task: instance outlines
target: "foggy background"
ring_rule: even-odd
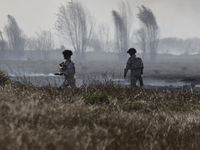
[[[161,0],[142,0],[138,1],[134,0],[127,0],[123,1],[117,0],[82,0],[78,1],[66,0],[17,0],[0,0],[0,27],[1,35],[0,40],[7,42],[7,45],[1,47],[1,59],[24,59],[22,60],[33,59],[45,60],[50,59],[58,59],[62,58],[61,54],[62,50],[68,48],[75,52],[74,57],[77,53],[67,39],[63,37],[56,27],[58,16],[60,6],[69,6],[71,1],[73,3],[79,2],[91,17],[93,26],[93,32],[91,35],[90,40],[86,45],[85,52],[106,52],[110,54],[111,52],[120,53],[125,53],[126,57],[120,58],[124,60],[129,56],[125,52],[131,47],[135,47],[138,51],[139,55],[143,53],[139,45],[136,32],[143,26],[137,16],[142,5],[151,10],[155,18],[158,28],[157,47],[156,54],[174,54],[178,55],[182,54],[187,55],[200,54],[200,27],[199,29],[200,19],[199,15],[200,11],[199,7],[200,5],[200,0]],[[112,12],[115,11],[120,14],[122,1],[123,2],[128,5],[132,14],[131,19],[132,22],[129,33],[130,33],[129,44],[122,50],[116,50],[116,26]],[[15,57],[14,53],[9,46],[9,43],[6,35],[5,26],[9,26],[8,15],[14,18],[20,30],[23,34],[24,40],[24,47],[23,57]],[[50,44],[45,47],[40,45],[36,49],[33,45],[37,45],[32,41],[46,37],[51,37],[47,39]],[[100,28],[105,26],[103,36],[102,34],[103,40],[100,36]],[[116,55],[105,55],[115,59]],[[146,44],[146,53],[148,53],[149,46]],[[105,44],[103,49],[99,47]],[[150,59],[148,55],[144,59]],[[110,42],[106,46],[105,42]],[[21,53],[16,52],[15,51],[16,55]],[[52,50],[57,50],[56,52]]]
[[[8,72],[9,76],[15,78],[18,76],[37,76],[42,82],[44,79],[53,80],[63,80],[63,78],[54,77],[53,73],[59,71],[59,64],[63,61],[62,50],[69,49],[73,51],[72,58],[76,65],[77,82],[81,85],[84,77],[91,76],[97,77],[101,79],[109,77],[114,80],[122,82],[129,85],[129,79],[123,79],[123,71],[128,57],[127,50],[133,46],[137,51],[136,55],[142,58],[145,66],[144,73],[144,81],[145,85],[164,86],[166,79],[169,84],[178,86],[187,84],[184,81],[192,79],[192,84],[200,86],[199,77],[200,73],[199,69],[200,57],[200,30],[199,26],[200,22],[200,1],[198,0],[111,0],[34,0],[0,0],[0,69]]]

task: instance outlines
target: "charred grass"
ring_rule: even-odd
[[[38,87],[30,83],[12,82],[8,82],[8,78],[1,78],[1,80],[6,80],[6,82],[1,81],[0,90],[0,148],[6,150],[37,150],[41,149],[48,150],[116,150],[161,149],[200,149],[200,121],[199,117],[200,113],[200,92],[185,90],[175,91],[165,90],[161,91],[153,89],[125,88],[119,85],[115,85],[110,81],[103,83],[95,82],[86,86],[83,86],[78,89],[72,89],[58,90],[57,87],[49,85]],[[2,71],[0,75],[6,77]]]

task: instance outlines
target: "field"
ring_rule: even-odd
[[[112,81],[107,81],[103,83],[94,80],[87,86],[83,85],[78,89],[70,89],[60,90],[56,87],[49,85],[39,87],[28,82],[11,82],[6,73],[0,71],[0,130],[1,134],[0,139],[0,148],[6,150],[64,150],[68,149],[75,150],[120,150],[159,149],[180,150],[196,149],[200,149],[200,121],[199,117],[200,113],[200,92],[196,90],[187,89],[183,87],[178,90],[150,88],[140,89],[142,88],[131,88],[118,85],[114,85]],[[163,62],[157,63],[153,62],[145,63],[145,69],[144,76],[150,76],[155,78],[174,79],[189,79],[199,85],[199,78],[198,63],[188,62],[181,62],[171,63]],[[60,61],[14,61],[1,61],[0,69],[11,73],[17,70],[23,74],[24,72],[43,73],[47,74],[58,71]],[[92,62],[76,62],[77,76],[83,76],[102,75],[100,76],[112,75],[122,77],[125,64],[124,62],[100,62],[94,61]]]
[[[103,84],[96,82],[86,87],[84,85],[77,90],[72,90],[68,89],[60,91],[56,87],[50,86],[39,87],[26,83],[10,83],[9,79],[1,72],[0,101],[0,117],[0,132],[1,130],[0,144],[1,148],[7,150],[14,149],[18,150],[35,149],[56,150],[77,149],[94,150],[92,149],[118,150],[127,149],[125,150],[142,149],[199,149],[200,129],[199,111],[200,107],[199,101],[200,97],[200,92],[187,90],[183,89],[179,91],[149,89],[131,88],[126,88],[119,86],[114,86],[112,82],[108,82]]]
[[[168,81],[172,81],[174,80],[179,81],[183,80],[188,81],[196,85],[200,85],[200,72],[199,65],[200,61],[199,56],[188,56],[176,57],[178,56],[162,56],[158,57],[157,61],[153,62],[152,61],[144,60],[144,72],[143,76],[152,78],[156,79],[160,79]],[[119,78],[123,79],[123,74],[126,63],[126,61],[118,61],[113,58],[113,56],[109,59],[103,55],[97,56],[91,55],[87,61],[81,61],[75,60],[76,71],[76,75],[78,78],[91,77],[105,77]],[[63,61],[63,57],[58,60],[50,60],[46,61],[38,60],[29,60],[25,61],[13,60],[0,60],[0,69],[5,71],[10,74],[20,75],[29,74],[37,74],[42,73],[47,75],[59,71],[59,64]],[[99,57],[102,59],[100,60],[94,57]],[[128,75],[129,77],[130,70]]]

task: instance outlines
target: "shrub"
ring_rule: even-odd
[[[107,103],[108,104],[111,99],[111,96],[106,93],[107,92],[103,92],[99,94],[90,95],[88,94],[84,94],[83,96],[86,103],[94,104],[97,103]]]

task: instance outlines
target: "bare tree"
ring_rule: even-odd
[[[1,36],[0,43],[0,59],[5,59],[5,56],[7,48],[7,44],[5,40],[4,41],[2,33],[0,30],[0,38]]]
[[[32,59],[31,60],[35,58],[40,59],[41,59],[41,54],[39,50],[37,42],[37,38],[35,37],[30,37],[32,38],[27,38],[27,50],[29,51],[30,55],[29,54],[28,59]],[[35,56],[36,55],[38,56]]]
[[[37,42],[39,50],[41,50],[43,58],[43,59],[47,59],[45,60],[49,59],[49,53],[50,55],[49,51],[52,50],[54,45],[52,44],[54,43],[52,35],[50,30],[45,31],[46,30],[41,31],[40,33],[36,33],[37,35]]]
[[[8,23],[9,24],[5,25],[4,29],[8,40],[8,47],[10,51],[11,49],[12,53],[13,53],[19,58],[23,58],[24,56],[24,52],[26,44],[26,37],[22,30],[19,27],[14,17],[10,15],[8,15]]]
[[[160,51],[165,54],[171,53],[172,52],[176,52],[179,48],[178,44],[180,40],[178,38],[172,37],[166,37],[168,38],[164,38],[160,39],[159,46],[160,44]]]
[[[0,30],[0,35],[2,41],[3,39],[2,30],[1,32]]]
[[[159,29],[157,25],[156,19],[152,11],[148,8],[142,5],[141,8],[139,6],[139,14],[137,14],[137,15],[139,19],[145,27],[146,35],[147,35],[148,47],[150,52],[150,56],[151,60],[155,60],[157,52],[158,46],[158,39],[159,41],[158,35]]]
[[[67,6],[63,6],[63,4],[59,9],[59,11],[57,15],[56,28],[61,34],[66,41],[67,42],[72,45],[75,51],[76,55],[78,59],[84,59],[85,53],[87,48],[94,28],[94,24],[92,20],[92,18],[89,12],[84,8],[83,7],[81,3],[77,2],[69,2]]]
[[[198,54],[200,49],[200,39],[198,38],[191,38],[183,40],[183,39],[172,37],[169,37],[161,39],[160,40],[159,44],[160,46],[159,50],[160,48],[162,51],[160,52],[167,53],[178,54],[185,55]]]
[[[37,39],[36,37],[30,37],[32,38],[27,38],[27,49],[31,51],[38,50],[39,50],[38,46]]]
[[[39,51],[39,55],[43,56],[42,57],[42,59],[48,60],[49,58],[49,51],[53,49],[54,44],[53,44],[54,42],[51,31],[49,30],[44,30],[36,33],[37,36],[35,37],[29,38],[28,43],[28,49],[32,51]]]
[[[136,34],[137,42],[139,46],[143,53],[143,57],[142,55],[143,59],[144,59],[146,52],[147,39],[145,30],[146,29],[142,28],[138,30],[137,30]]]
[[[94,32],[92,37],[90,41],[90,47],[94,49],[94,51],[99,52],[106,52],[110,51],[111,47],[110,49],[110,38],[109,34],[110,36],[109,31],[110,31],[109,27],[104,24],[100,24],[98,29],[96,33]]]
[[[94,37],[90,39],[89,46],[90,49],[95,51],[96,52],[102,52],[103,50],[100,39],[95,35]]]
[[[122,2],[119,6],[120,11],[118,12],[114,10],[112,11],[112,15],[114,20],[115,28],[116,48],[116,51],[119,52],[119,59],[126,59],[127,55],[126,52],[129,46],[130,38],[131,29],[132,23],[132,14],[129,3],[126,3]]]
[[[193,43],[192,45],[192,41],[188,41],[190,40],[186,41],[185,42],[185,43],[182,48],[181,51],[185,52],[182,54],[186,55],[189,55],[193,53],[195,51],[196,47]]]
[[[104,24],[101,24],[99,27],[99,38],[101,46],[101,51],[105,51],[103,52],[108,51],[110,51],[110,45],[109,47],[110,43],[109,45],[110,38],[109,34],[110,30],[109,27]]]

